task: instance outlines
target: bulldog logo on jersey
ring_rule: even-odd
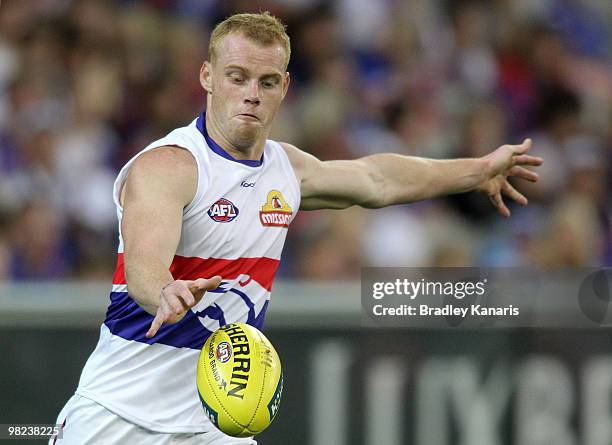
[[[273,190],[268,193],[266,202],[263,206],[260,212],[260,220],[263,226],[282,227],[288,227],[292,216],[293,211],[292,210],[278,190]]]
[[[216,222],[226,223],[234,220],[238,216],[239,212],[238,208],[230,201],[224,198],[221,198],[212,204],[207,213],[212,220]]]

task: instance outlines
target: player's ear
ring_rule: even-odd
[[[285,96],[288,90],[288,89],[290,82],[290,75],[287,71],[283,77],[283,89],[282,98],[284,99]]]
[[[204,61],[204,62],[200,70],[200,82],[204,90],[206,90],[210,95],[212,92],[212,72],[211,65],[209,61]]]

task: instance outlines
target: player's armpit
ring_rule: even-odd
[[[183,208],[193,199],[197,185],[197,167],[195,159],[188,151],[177,147],[161,147],[145,153],[135,160],[126,179],[122,192],[123,215],[121,225],[124,247],[125,273],[130,294],[148,313],[156,314],[161,288],[174,280],[168,269],[175,254],[181,233]]]

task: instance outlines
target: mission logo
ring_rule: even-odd
[[[279,227],[288,227],[292,216],[292,210],[285,200],[279,190],[273,190],[268,193],[266,202],[262,207],[260,214],[260,221],[264,226]]]
[[[224,198],[221,198],[212,204],[207,213],[212,220],[216,222],[225,223],[231,222],[238,216],[239,212],[238,208],[230,201]]]

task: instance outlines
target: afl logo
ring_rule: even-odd
[[[216,222],[226,223],[234,220],[238,216],[239,212],[238,208],[230,201],[224,198],[221,198],[214,203],[209,209],[207,213],[212,220]]]
[[[231,345],[227,342],[222,342],[217,345],[215,352],[216,359],[221,363],[225,363],[231,359],[232,355],[232,349]]]

